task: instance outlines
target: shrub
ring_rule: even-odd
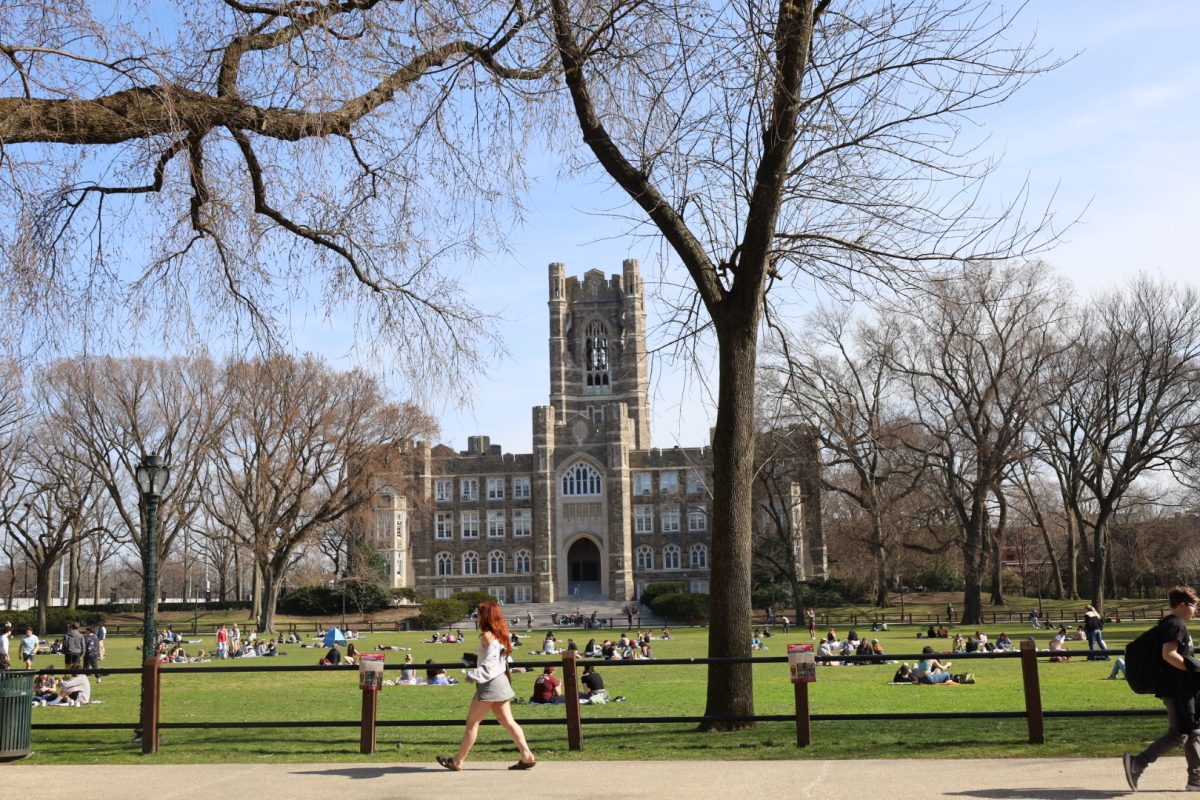
[[[389,606],[389,596],[382,586],[374,580],[349,579],[343,582],[341,590],[346,596],[346,607],[364,614],[384,609]],[[335,593],[340,610],[341,596]],[[326,613],[333,613],[333,609],[329,609]]]
[[[419,597],[415,589],[411,587],[402,587],[389,589],[388,593],[390,600],[390,605],[396,606],[406,602],[417,602]]]
[[[839,579],[813,580],[803,583],[802,600],[804,605],[814,607],[832,607],[862,602],[866,599],[861,590],[848,585],[845,581]]]
[[[340,611],[340,596],[335,595],[333,591],[327,587],[318,585],[300,587],[289,592],[281,597],[277,604],[277,610],[286,614],[303,615],[324,615],[335,613],[335,608]]]
[[[467,610],[462,616],[474,609],[481,603],[486,602],[497,602],[496,598],[492,595],[483,591],[476,590],[474,591],[456,591],[451,596],[452,599],[459,600],[463,602]]]
[[[25,611],[4,612],[2,619],[13,621],[14,639],[23,635],[25,626],[33,627],[37,635],[44,638],[53,635],[59,635],[65,633],[70,622],[78,622],[82,627],[95,626],[106,619],[107,614],[99,611],[79,609],[73,611],[64,607],[52,607],[47,609],[47,625],[44,631],[37,630],[37,611],[35,607]]]
[[[468,605],[456,596],[451,598],[437,598],[425,600],[421,606],[421,613],[415,618],[415,622],[423,629],[436,629],[460,620],[468,614]]]
[[[964,585],[958,575],[944,568],[936,567],[930,567],[915,574],[912,578],[913,583],[927,592],[948,592],[963,591]]]
[[[651,606],[652,610],[659,616],[665,619],[690,623],[697,623],[705,621],[709,617],[710,599],[708,595],[683,592],[673,592],[656,596]]]
[[[680,593],[685,591],[685,585],[681,582],[653,582],[644,587],[640,598],[640,602],[652,608],[654,607],[654,601],[656,597],[667,594]]]

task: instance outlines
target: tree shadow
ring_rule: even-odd
[[[985,798],[989,800],[1105,800],[1109,798],[1121,797],[1129,794],[1128,790],[1091,790],[1076,788],[1062,788],[1029,787],[1031,788],[1010,788],[976,789],[945,793],[947,797]]]
[[[371,780],[381,778],[389,775],[411,773],[425,772],[435,768],[434,765],[418,764],[397,764],[386,766],[345,766],[311,770],[297,770],[293,774],[302,775],[320,775],[341,777],[356,780]]]

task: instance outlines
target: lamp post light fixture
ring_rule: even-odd
[[[144,512],[143,561],[143,640],[142,645],[143,667],[156,658],[157,563],[157,519],[159,504],[169,478],[169,468],[157,454],[144,455],[136,468],[136,479],[140,496],[141,506]],[[140,702],[139,726],[134,733],[134,742],[141,741],[147,718],[147,702],[145,680],[143,680]],[[157,742],[147,740],[143,745],[143,753],[157,752]]]
[[[143,456],[136,469],[136,478],[144,511],[143,590],[143,660],[155,657],[157,595],[157,519],[160,500],[169,479],[169,468],[158,455],[151,454]]]

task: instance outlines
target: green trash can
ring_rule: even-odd
[[[31,754],[31,732],[34,673],[21,671],[0,671],[0,762],[9,761],[25,757]]]

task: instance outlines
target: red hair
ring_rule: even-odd
[[[477,608],[477,623],[480,631],[490,633],[495,639],[501,643],[505,651],[506,656],[511,654],[512,650],[510,631],[498,604],[491,602],[482,602]]]

